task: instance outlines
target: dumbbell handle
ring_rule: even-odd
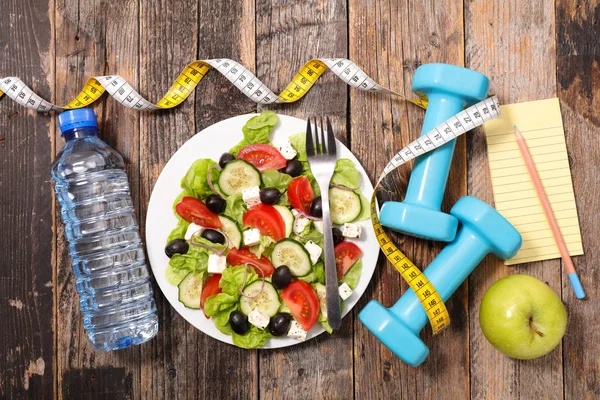
[[[446,246],[424,271],[424,275],[428,278],[445,302],[463,282],[480,262],[490,251],[490,247],[467,227],[463,227],[459,232],[455,240]],[[410,287],[390,310],[417,336],[427,323],[428,319],[425,310]]]
[[[438,210],[440,209],[451,163],[456,140],[451,141],[424,156],[418,157],[415,161],[404,202],[418,205]],[[433,129],[442,122],[463,110],[466,104],[464,100],[446,93],[430,93],[428,97],[428,107],[425,114],[421,136]]]

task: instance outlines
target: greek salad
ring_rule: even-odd
[[[269,140],[269,135],[278,122],[278,116],[273,111],[263,111],[260,115],[250,118],[242,129],[243,140],[215,161],[207,158],[195,160],[181,181],[182,192],[174,200],[173,209],[178,222],[168,237],[164,252],[170,258],[166,273],[167,282],[178,287],[179,301],[190,309],[201,309],[222,333],[232,336],[233,344],[243,348],[260,348],[268,339],[287,336],[302,341],[312,327],[319,322],[330,334],[332,329],[328,326],[324,283],[322,203],[319,188],[310,170],[306,156],[304,132],[290,136],[288,141],[275,146]],[[351,160],[338,158],[330,187],[330,204],[340,298],[345,301],[358,283],[362,269],[362,251],[353,239],[359,239],[363,230],[358,222],[369,218],[368,200],[359,191],[361,176]]]

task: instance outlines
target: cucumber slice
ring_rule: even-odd
[[[303,276],[307,274],[311,271],[312,265],[311,259],[309,254],[303,245],[295,240],[291,239],[285,239],[276,243],[271,254],[271,262],[276,268],[281,265],[285,265],[289,267],[290,271],[293,276]]]
[[[222,228],[223,233],[227,236],[229,243],[229,248],[235,247],[238,249],[240,249],[242,245],[242,234],[236,222],[232,219],[228,217],[223,215],[219,215],[219,218],[222,224]]]
[[[293,229],[294,220],[294,217],[290,210],[287,207],[279,205],[274,205],[273,207],[277,210],[282,217],[285,223],[286,231],[286,235],[288,238],[291,234]]]
[[[261,176],[259,171],[251,164],[243,160],[240,159],[228,162],[220,173],[218,183],[221,190],[227,196],[240,193],[245,189],[252,187],[261,185]]]
[[[193,309],[200,309],[200,302],[203,283],[202,275],[197,275],[193,272],[189,272],[185,277],[178,285],[179,293],[179,301],[183,303],[187,307]]]
[[[244,296],[240,296],[240,309],[245,315],[249,315],[254,309],[258,309],[266,314],[270,317],[274,316],[278,311],[280,307],[279,295],[270,282],[264,280],[264,288],[262,280],[258,280],[251,283],[244,288],[243,291]],[[246,296],[251,296],[252,298],[244,297]]]
[[[359,195],[354,192],[340,189],[334,187],[329,189],[330,202],[330,211],[332,222],[335,224],[341,224],[353,221],[360,215],[362,208],[361,199]]]
[[[324,285],[319,282],[318,282],[316,283],[315,284],[315,288],[319,301],[321,314],[325,317],[327,318],[327,314],[326,295],[326,289],[325,285]]]

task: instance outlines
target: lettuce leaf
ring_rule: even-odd
[[[237,154],[242,148],[255,143],[269,144],[269,136],[274,126],[277,124],[278,120],[276,113],[270,110],[264,110],[260,115],[250,118],[242,129],[244,137],[241,141],[230,150],[230,153],[236,156]]]
[[[290,205],[287,193],[287,191],[283,193],[282,193],[280,198],[277,204],[280,205],[289,207]]]
[[[330,183],[343,186],[350,188],[358,188],[360,184],[361,175],[354,165],[354,163],[349,159],[338,159],[335,166],[334,173]]]
[[[239,288],[247,285],[252,282],[253,282],[260,278],[258,276],[252,267],[243,265],[230,267],[223,271],[219,284],[222,289],[223,293],[229,294],[239,299]],[[246,279],[244,283],[244,270],[246,270]]]
[[[209,195],[213,193],[213,192],[208,183],[208,170],[217,163],[210,159],[198,159],[191,165],[186,174],[182,179],[181,183],[181,187],[191,189],[195,194],[195,196],[203,200]],[[219,172],[214,168],[211,172],[211,180],[214,187],[217,183]]]
[[[226,202],[226,208],[223,214],[231,218],[235,221],[241,226],[243,226],[243,215],[246,210],[246,206],[242,199],[242,194],[236,194],[227,197]]]
[[[167,243],[171,242],[172,240],[179,239],[183,239],[188,228],[190,224],[190,223],[180,218],[176,227],[172,230],[167,239]]]
[[[211,253],[209,250],[196,246],[190,245],[187,254],[176,254],[169,260],[169,266],[178,269],[183,269],[192,272],[206,272],[208,265],[208,258]]]
[[[259,258],[263,255],[267,257],[270,257],[272,249],[272,245],[275,243],[273,239],[267,236],[262,236],[261,234],[260,242],[254,246],[250,246],[249,249],[253,254]]]
[[[341,283],[347,283],[351,289],[355,289],[359,281],[362,270],[362,260],[358,259],[352,267],[348,271],[339,281],[341,285]]]
[[[238,290],[241,287],[258,279],[258,276],[251,267],[247,267],[246,280],[244,284],[244,270],[246,266],[227,267],[223,273],[220,280],[219,285],[222,289],[222,293],[211,296],[205,301],[204,311],[212,320],[215,325],[222,333],[231,335],[234,334],[229,323],[229,317],[230,313],[239,309],[239,300],[240,294]],[[254,340],[250,342],[250,344],[260,341]]]
[[[289,137],[289,140],[292,146],[296,150],[297,154],[297,159],[302,162],[307,162],[306,147],[306,134],[303,132],[299,132]]]
[[[229,322],[229,316],[231,312],[238,310],[239,307],[237,302],[227,309],[217,313],[211,317],[213,322],[219,331],[223,333],[228,335],[232,335],[233,331]],[[206,302],[205,305],[206,308]]]
[[[309,273],[296,279],[302,280],[309,283],[315,283],[319,282],[320,283],[325,284],[324,262],[320,261],[314,265]]]
[[[248,349],[260,348],[266,343],[268,339],[272,337],[268,330],[261,330],[254,326],[251,326],[251,328],[246,334],[242,335],[233,332],[232,336],[233,342],[236,346],[243,348]]]
[[[308,240],[312,240],[314,242],[322,248],[324,247],[324,242],[323,235],[315,228],[313,223],[310,223],[301,233],[301,237],[297,235],[293,234],[292,238],[301,243],[306,244]]]
[[[245,125],[244,128],[251,131],[254,130],[258,130],[263,128],[267,126],[273,127],[278,123],[278,119],[277,115],[274,111],[270,110],[263,110],[260,115],[250,118]]]
[[[168,282],[173,285],[177,286],[185,277],[189,272],[187,269],[182,269],[176,268],[170,265],[168,265],[165,271],[165,277],[167,281]]]
[[[208,240],[198,235],[194,235],[194,242],[206,246],[213,248],[219,252],[223,252],[226,248],[225,244],[215,243]],[[193,248],[194,252],[205,252],[209,255],[213,254],[213,252],[207,249],[203,249],[202,247],[196,246],[190,244],[190,248]],[[188,250],[189,255],[190,250]]]
[[[288,186],[292,179],[291,176],[280,172],[276,170],[267,170],[261,173],[262,181],[265,187],[270,187],[278,189],[281,192],[285,192]]]
[[[229,316],[231,312],[236,311],[239,307],[238,303],[239,293],[237,296],[225,293],[220,293],[215,295],[214,295],[207,298],[204,305],[204,312],[210,317],[217,328],[222,333],[231,335],[233,332],[229,323]]]
[[[219,313],[230,309],[233,305],[237,303],[239,296],[235,296],[225,293],[218,293],[218,294],[211,296],[207,298],[205,303],[204,310],[207,316],[213,316]]]

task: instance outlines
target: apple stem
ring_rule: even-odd
[[[541,337],[545,336],[544,335],[542,332],[537,329],[533,323],[532,317],[531,319],[530,317],[529,322],[530,328]]]

